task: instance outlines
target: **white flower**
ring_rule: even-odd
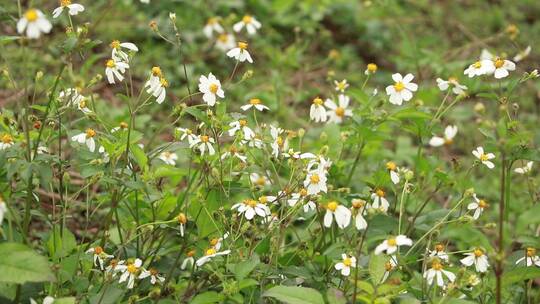
[[[124,77],[123,75],[129,67],[129,65],[125,62],[120,61],[113,59],[109,59],[106,63],[106,68],[105,72],[107,79],[110,84],[115,84],[115,78],[119,80],[120,82],[123,81]]]
[[[86,251],[87,254],[93,254],[94,266],[99,266],[100,270],[104,270],[104,262],[107,258],[108,259],[115,257],[106,253],[101,246],[97,246],[91,248]]]
[[[531,247],[530,247],[526,249],[526,254],[515,262],[516,265],[521,263],[525,261],[526,268],[527,267],[535,266],[540,267],[540,257],[536,255],[536,249]]]
[[[369,204],[367,204],[364,200],[360,199],[353,199],[352,202],[352,208],[355,219],[355,225],[358,230],[363,230],[367,228],[368,224],[364,217],[367,213],[367,209],[369,208]]]
[[[310,210],[314,210],[317,208],[316,207],[315,203],[307,198],[308,194],[307,195],[307,191],[304,187],[297,192],[298,193],[292,193],[291,198],[287,200],[287,203],[292,207],[296,205],[300,200],[304,201],[303,209],[306,213],[310,211]]]
[[[340,81],[334,80],[335,90],[341,93],[344,93],[345,91],[349,86],[349,85],[346,79],[344,79]]]
[[[23,16],[17,23],[17,32],[22,35],[26,30],[26,36],[31,39],[38,39],[42,33],[48,34],[52,29],[52,25],[41,11],[37,9],[30,9],[25,12]]]
[[[492,153],[484,153],[484,151],[483,147],[477,147],[475,151],[474,149],[472,152],[473,155],[481,161],[481,163],[488,167],[489,169],[493,169],[495,165],[490,160],[495,158],[495,155]]]
[[[513,57],[513,61],[518,62],[529,56],[530,53],[532,49],[530,45],[525,49],[526,50],[521,51]]]
[[[123,49],[127,49],[129,53],[129,51],[134,52],[138,52],[138,49],[139,50],[135,44],[128,42],[121,42],[117,40],[115,40],[110,43],[110,47],[112,48],[112,58],[116,61],[122,61],[128,63],[130,58],[129,59],[129,54],[124,51]]]
[[[315,121],[316,122],[326,122],[327,118],[327,113],[326,109],[323,105],[323,101],[321,98],[317,97],[313,99],[312,104],[310,108],[310,119]]]
[[[230,136],[235,136],[238,131],[241,131],[243,135],[243,139],[248,140],[249,140],[254,137],[255,137],[255,133],[252,129],[247,126],[247,120],[243,119],[240,119],[240,120],[232,122],[228,125],[232,128],[228,130],[229,137]]]
[[[395,163],[391,161],[390,161],[386,163],[386,167],[390,174],[391,181],[395,184],[398,184],[400,181],[400,176],[398,171],[399,169]]]
[[[60,6],[56,8],[53,12],[53,18],[57,18],[61,15],[65,8],[69,9],[68,10],[69,15],[76,15],[81,12],[85,10],[84,6],[80,4],[73,4],[72,5],[71,0],[60,0]]]
[[[176,165],[176,161],[178,158],[177,154],[173,152],[165,151],[161,153],[160,154],[158,158],[164,162],[169,165],[174,166]]]
[[[413,241],[404,235],[399,235],[394,238],[390,238],[386,240],[385,240],[375,248],[375,254],[377,255],[385,251],[386,251],[386,254],[392,254],[396,252],[398,250],[399,246],[412,246],[413,242]]]
[[[411,73],[407,74],[404,78],[400,73],[396,73],[391,76],[395,83],[394,85],[390,85],[386,87],[386,92],[390,97],[390,103],[397,105],[402,105],[403,101],[407,101],[411,100],[413,96],[412,92],[417,91],[418,85],[411,82],[414,77]]]
[[[207,150],[209,155],[214,155],[215,153],[215,148],[214,150],[213,144],[215,143],[214,139],[206,135],[200,135],[199,137],[190,144],[190,148],[197,147],[201,154],[202,157],[205,153]]]
[[[55,300],[52,296],[47,296],[43,299],[42,304],[53,304]],[[32,298],[28,299],[30,300],[30,304],[37,304],[37,302]]]
[[[246,111],[252,108],[253,106],[256,110],[260,111],[269,110],[269,108],[261,103],[261,100],[258,98],[254,98],[250,99],[248,104],[241,106],[242,111]]]
[[[270,181],[265,175],[259,174],[254,172],[250,174],[250,182],[255,186],[262,187],[271,185]]]
[[[243,140],[241,141],[241,145],[246,145],[246,144],[250,147],[260,149],[262,149],[263,145],[263,141],[260,139],[256,137],[254,137],[249,140]]]
[[[447,278],[449,282],[453,282],[456,278],[455,274],[449,271],[444,270],[442,265],[439,261],[434,261],[432,264],[431,268],[426,271],[423,276],[427,281],[429,285],[432,285],[435,278],[438,286],[442,287],[446,286],[443,278],[443,273],[446,278]]]
[[[226,52],[234,48],[237,44],[234,35],[226,33],[223,33],[218,36],[216,41],[215,44],[216,48],[220,49],[222,51]]]
[[[7,213],[8,209],[7,210],[7,205],[4,200],[0,197],[0,226],[1,226],[6,213]]]
[[[184,236],[185,228],[187,224],[187,218],[185,214],[183,213],[179,213],[175,218],[179,225],[179,228],[181,237],[183,237]]]
[[[191,251],[187,253],[187,258],[184,259],[180,267],[181,270],[185,270],[188,266],[190,266],[194,265],[195,261],[193,257],[193,256],[195,252],[193,251]]]
[[[460,260],[461,263],[466,266],[471,266],[474,264],[475,268],[477,272],[486,272],[489,266],[488,258],[487,257],[484,253],[482,249],[477,248],[473,252],[467,253],[466,252],[466,257]]]
[[[209,18],[206,24],[203,29],[203,33],[209,38],[211,38],[213,34],[213,32],[219,33],[223,33],[224,30],[222,26],[220,25],[218,17],[212,17],[210,18]]]
[[[199,90],[203,95],[203,101],[207,103],[210,106],[214,106],[216,102],[216,96],[224,99],[224,91],[222,90],[220,81],[211,73],[207,76],[201,75],[199,79]]]
[[[245,42],[237,42],[237,47],[230,50],[226,53],[227,56],[235,59],[240,62],[248,61],[249,63],[253,63],[253,60],[247,49],[249,45]]]
[[[118,126],[111,129],[110,133],[115,133],[119,131],[124,131],[128,130],[129,126],[126,122],[120,122]]]
[[[237,210],[240,215],[244,215],[247,220],[253,219],[255,215],[257,215],[263,218],[271,214],[269,207],[265,204],[263,204],[256,200],[250,199],[246,199],[242,202],[236,204],[232,206],[232,210]]]
[[[101,158],[98,158],[101,162],[108,163],[110,159],[108,154],[103,146],[100,146],[98,149],[98,153],[101,154]]]
[[[153,67],[150,78],[145,84],[145,88],[147,88],[146,92],[156,97],[156,101],[159,105],[163,102],[166,96],[166,90],[169,86],[168,82],[163,76],[160,67]]]
[[[470,78],[477,76],[479,76],[493,73],[495,69],[495,67],[492,60],[490,59],[482,59],[478,61],[477,61],[469,66],[468,68],[464,70],[464,74],[468,76]]]
[[[447,145],[451,144],[458,131],[458,130],[457,126],[451,125],[450,125],[445,128],[444,133],[444,137],[433,136],[430,140],[428,144],[434,147],[438,147],[443,145]]]
[[[270,125],[270,134],[273,140],[271,144],[272,152],[273,157],[278,158],[279,156],[280,151],[284,150],[288,148],[288,142],[287,138],[283,139],[284,138],[280,135],[285,131],[283,129]]]
[[[473,216],[475,220],[479,218],[485,208],[489,207],[489,205],[486,201],[482,199],[478,199],[476,194],[473,194],[473,199],[474,201],[469,204],[468,203],[467,209],[470,210],[475,210]]]
[[[208,248],[210,249],[206,250],[205,255],[197,260],[196,262],[196,266],[200,267],[209,261],[213,258],[219,256],[227,255],[231,252],[230,250],[226,250],[221,252],[217,252],[216,249],[212,248]]]
[[[387,212],[387,211],[389,207],[389,203],[385,197],[385,193],[382,189],[378,188],[371,195],[371,199],[373,200],[372,207],[373,208],[381,210],[383,212]]]
[[[238,22],[232,26],[235,32],[240,32],[245,26],[247,31],[250,35],[256,34],[257,30],[261,28],[261,23],[254,18],[256,17],[249,15],[245,15],[240,22]]]
[[[115,269],[122,273],[119,280],[119,283],[123,283],[123,282],[127,281],[127,288],[131,290],[134,286],[135,279],[138,278],[138,274],[141,270],[142,262],[138,257],[134,262],[126,264],[118,265],[117,265]]]
[[[315,195],[321,192],[327,193],[327,188],[326,181],[327,183],[327,178],[324,172],[321,172],[321,170],[316,170],[308,173],[305,180],[304,181],[304,186],[307,190],[307,194],[310,195]]]
[[[351,271],[352,267],[356,268],[356,258],[353,256],[349,256],[343,252],[342,257],[342,261],[338,263],[335,264],[335,269],[339,271],[341,271],[342,276],[349,276]]]
[[[3,134],[0,139],[0,151],[9,148],[14,145],[13,138],[10,134]]]
[[[77,105],[77,109],[86,114],[92,113],[92,112],[88,107],[86,101],[87,100],[83,98],[83,99],[78,102]]]
[[[450,86],[452,86],[452,92],[457,95],[459,95],[464,94],[467,89],[468,89],[465,85],[461,85],[457,80],[458,79],[454,77],[450,77],[448,80],[444,80],[440,78],[436,78],[437,84],[438,86],[441,91],[445,91],[449,89]]]
[[[314,159],[318,157],[312,153],[306,152],[307,153],[302,153],[299,151],[294,151],[293,149],[289,149],[287,152],[283,152],[282,154],[285,158],[300,159]]]
[[[449,258],[448,254],[444,251],[445,249],[444,245],[442,244],[436,244],[433,251],[429,251],[429,256],[432,257],[436,257],[446,262],[448,262]]]
[[[532,169],[533,161],[529,161],[525,166],[517,168],[514,169],[514,172],[520,174],[528,174]]]
[[[341,205],[334,201],[332,201],[327,204],[326,208],[326,212],[324,218],[324,227],[331,227],[332,223],[334,219],[339,228],[343,229],[347,227],[350,223],[351,219],[351,211],[347,208],[345,206]]]
[[[121,271],[122,270],[118,269],[118,266],[124,265],[125,261],[121,260],[120,261],[116,259],[112,259],[109,263],[109,264],[105,269],[105,274],[112,276],[113,278],[116,277],[117,273]]]
[[[397,258],[395,255],[391,255],[389,260],[385,263],[385,271],[383,275],[382,282],[386,281],[391,272],[398,264]]]
[[[341,123],[346,116],[352,116],[352,110],[348,109],[347,108],[351,99],[347,95],[340,94],[338,97],[338,105],[332,99],[326,99],[324,105],[329,109],[326,114],[327,114],[329,124],[330,123],[337,123],[337,124]]]
[[[165,278],[159,275],[159,273],[156,269],[152,268],[149,270],[144,270],[144,268],[138,278],[140,279],[144,279],[145,278],[150,277],[151,284],[154,285],[158,282],[163,283],[165,280]]]
[[[91,153],[95,151],[95,142],[94,138],[96,134],[96,133],[93,129],[89,128],[83,133],[81,133],[72,137],[71,140],[75,142],[77,142],[81,144],[86,144]]]
[[[187,138],[189,145],[192,145],[193,142],[197,141],[197,136],[195,135],[191,129],[178,127],[177,129],[176,127],[177,132],[181,133],[180,134],[180,140],[182,140],[182,141]]]
[[[221,249],[223,242],[223,241],[229,237],[229,233],[227,231],[222,237],[218,238],[214,238],[210,240],[210,243],[211,247],[218,251]]]
[[[503,59],[499,57],[493,60],[493,65],[495,69],[494,72],[494,77],[497,79],[505,78],[509,75],[509,71],[514,71],[516,67],[515,63],[511,61]]]
[[[81,95],[78,89],[74,88],[69,88],[60,92],[58,96],[58,99],[62,102],[66,103],[67,106],[77,105],[82,101],[86,99],[83,95]]]
[[[245,163],[247,162],[247,158],[246,156],[239,153],[236,147],[232,146],[229,149],[229,151],[223,153],[221,157],[222,161],[223,160],[229,157],[235,157],[239,159],[241,161]]]

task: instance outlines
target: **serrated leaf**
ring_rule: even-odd
[[[368,265],[370,276],[372,283],[377,285],[381,283],[383,278],[384,274],[386,271],[385,265],[388,260],[388,258],[383,255],[376,255],[372,254],[369,261],[369,267]]]
[[[48,262],[46,258],[37,254],[31,249],[23,244],[13,243],[4,243],[0,245],[0,268],[0,282],[5,282],[22,284],[28,282],[36,282],[53,281],[54,278]]]

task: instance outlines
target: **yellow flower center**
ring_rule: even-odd
[[[94,248],[94,253],[97,255],[99,255],[103,253],[103,248],[100,246],[98,246]]]
[[[195,250],[192,250],[188,251],[186,255],[189,257],[193,257],[195,254],[196,253]]]
[[[385,192],[381,189],[377,189],[375,192],[377,196],[382,197],[386,196],[385,195]]]
[[[127,267],[127,271],[132,274],[135,274],[138,270],[138,268],[133,264],[129,264]]]
[[[479,208],[486,208],[490,205],[484,200],[480,200],[478,203]]]
[[[333,212],[337,209],[338,205],[338,203],[334,201],[327,203],[327,209]]]
[[[259,202],[263,204],[265,204],[269,201],[268,200],[267,196],[263,196],[259,197]]]
[[[345,114],[345,109],[342,107],[337,107],[335,110],[335,114],[340,117],[343,117]]]
[[[213,255],[217,253],[216,249],[212,248],[210,248],[206,250],[205,254],[206,256]]]
[[[432,269],[436,270],[438,271],[443,269],[443,267],[441,263],[439,262],[433,262],[432,265]]]
[[[247,24],[251,23],[253,18],[251,18],[253,17],[249,15],[245,15],[242,20],[243,23]]]
[[[527,255],[528,257],[532,257],[536,255],[536,250],[537,249],[531,247],[527,248]]]
[[[96,134],[95,130],[94,130],[90,128],[89,128],[85,131],[86,135],[86,138],[93,138]]]
[[[303,188],[299,191],[299,195],[303,197],[307,195],[307,190],[304,188]]]
[[[1,139],[2,143],[6,144],[10,144],[14,141],[13,140],[12,136],[8,134],[4,134]]]
[[[395,238],[392,238],[387,240],[387,244],[390,246],[396,246],[397,244],[397,242]]]
[[[311,184],[318,184],[320,181],[320,176],[318,174],[314,174],[310,176],[310,180]]]
[[[82,109],[86,108],[87,106],[85,100],[81,100],[79,103],[79,107]]]
[[[71,4],[71,0],[60,0],[59,2],[62,7],[66,7]]]
[[[377,71],[378,67],[377,65],[373,63],[369,63],[367,66],[367,69],[368,71],[373,73]]]
[[[347,257],[348,258],[343,259],[343,264],[348,267],[350,267],[352,265],[352,261],[351,259]]]
[[[219,241],[217,238],[214,238],[210,240],[210,245],[212,246],[216,246]]]
[[[213,25],[218,23],[218,18],[214,17],[212,17],[208,19],[207,24],[209,25]]]
[[[450,77],[448,78],[448,82],[449,82],[453,84],[457,84],[458,82],[457,78],[455,77]]]
[[[162,87],[167,88],[169,85],[168,81],[164,78],[161,78],[160,81],[160,83]]]
[[[475,257],[480,257],[484,255],[483,251],[480,249],[478,248],[474,250],[474,253]]]
[[[260,186],[264,186],[266,184],[266,180],[264,176],[260,176],[260,178],[259,176],[255,182],[255,184],[259,185]]]
[[[213,83],[209,86],[209,90],[212,94],[216,94],[219,88],[219,86],[217,84]]]
[[[187,129],[186,128],[185,133],[189,135],[193,134],[193,133],[191,129]]]
[[[235,153],[239,152],[238,151],[238,150],[235,146],[231,146],[229,149],[229,152],[234,154]]]
[[[38,14],[37,10],[33,9],[29,9],[25,14],[25,18],[30,22],[36,21],[38,18]]]
[[[114,40],[110,43],[110,47],[114,49],[119,49],[120,47],[120,41],[116,40]]]
[[[347,82],[344,80],[342,81],[337,83],[336,85],[338,89],[338,90],[343,91],[346,89]]]
[[[478,69],[482,67],[482,65],[480,61],[478,61],[474,63],[473,66],[474,68]]]
[[[261,100],[258,98],[253,98],[249,100],[249,103],[252,105],[256,105],[261,104]]]
[[[393,162],[389,161],[391,162],[387,162],[386,164],[386,168],[389,170],[394,171],[397,169],[397,165]]]
[[[151,276],[155,276],[159,274],[157,273],[159,273],[157,269],[153,268],[152,267],[149,271]]]
[[[125,122],[121,122],[119,125],[120,128],[122,129],[126,129],[128,128],[128,124]]]
[[[248,43],[244,42],[238,42],[237,46],[242,50],[246,50],[248,47]]]
[[[394,86],[395,90],[398,92],[402,91],[405,87],[404,83],[400,81],[400,82],[395,83]]]
[[[386,262],[385,265],[385,270],[387,271],[391,271],[393,268],[393,266],[391,262]]]
[[[479,158],[481,161],[488,161],[489,159],[487,155],[487,154],[482,153]]]
[[[317,97],[316,98],[312,100],[313,104],[320,106],[323,104],[323,100],[321,98]]]
[[[257,206],[257,201],[250,199],[246,199],[244,203],[250,207],[253,208]]]
[[[444,251],[444,245],[440,244],[437,244],[435,247],[435,251],[440,252]]]
[[[151,71],[153,76],[158,77],[162,77],[162,72],[161,68],[156,66],[157,67],[153,67]]]
[[[444,144],[447,145],[451,145],[453,143],[453,139],[451,139],[447,138],[446,140],[445,138]]]
[[[504,64],[504,60],[500,58],[496,58],[498,59],[494,60],[494,64],[496,68],[501,68]]]
[[[360,199],[356,199],[352,200],[352,207],[356,209],[359,209],[366,205],[365,204],[366,202],[364,200]]]
[[[279,135],[276,139],[276,142],[279,147],[282,147],[283,145],[283,138],[280,136]]]
[[[179,223],[182,224],[186,224],[187,222],[187,218],[185,214],[184,213],[180,213],[176,218]]]
[[[243,119],[241,119],[240,121],[239,119],[239,124],[241,127],[245,127],[247,125],[247,121]]]
[[[200,136],[200,138],[201,142],[205,143],[209,142],[209,136],[205,135],[204,135]]]
[[[224,33],[222,34],[221,34],[218,36],[218,40],[223,43],[226,43],[228,40],[228,35]]]
[[[109,68],[114,68],[116,65],[114,61],[115,60],[110,59],[108,61],[107,59],[106,66]]]

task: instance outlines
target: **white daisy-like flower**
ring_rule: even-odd
[[[269,110],[269,108],[261,103],[261,100],[258,98],[251,98],[248,104],[241,106],[242,111],[246,111],[252,108],[254,108],[259,111]]]
[[[160,154],[158,158],[167,164],[173,166],[175,166],[178,158],[177,154],[173,152],[165,151],[161,153]]]
[[[113,260],[110,260],[108,265],[105,269],[105,274],[110,276],[114,278],[120,271],[121,270],[117,267],[125,264],[125,261],[123,260],[111,259]]]
[[[334,201],[330,201],[326,206],[326,211],[323,222],[325,227],[331,227],[334,220],[340,229],[344,229],[350,224],[351,218],[351,211],[346,207]]]
[[[261,139],[256,136],[257,137],[254,137],[249,140],[243,140],[240,142],[242,146],[243,145],[247,145],[252,148],[262,149],[264,144],[264,143]]]
[[[477,76],[479,76],[493,73],[495,69],[495,67],[492,60],[490,59],[482,59],[478,61],[477,61],[469,66],[468,68],[464,70],[464,75],[466,75],[470,78]]]
[[[371,206],[372,208],[381,210],[383,212],[387,212],[387,211],[389,207],[389,203],[387,199],[385,197],[385,193],[383,189],[378,188],[371,194],[371,198],[373,202]]]
[[[215,47],[224,52],[226,52],[234,48],[237,44],[234,35],[227,33],[221,33],[217,38],[215,43]]]
[[[392,78],[395,83],[386,87],[386,92],[390,97],[389,101],[393,104],[398,105],[402,105],[403,101],[407,101],[411,100],[413,96],[413,92],[417,91],[418,85],[411,82],[414,78],[414,77],[411,73],[407,74],[403,77],[400,73],[396,73],[392,75]]]
[[[187,224],[187,216],[183,213],[179,213],[175,218],[179,225],[180,234],[182,237],[184,236],[185,228]]]
[[[119,280],[119,284],[127,281],[127,288],[131,290],[134,286],[135,281],[138,277],[139,273],[143,270],[142,267],[142,260],[138,258],[136,258],[133,262],[116,266],[116,270],[117,270],[122,273]]]
[[[106,253],[101,246],[97,246],[91,248],[86,251],[87,254],[93,254],[94,267],[95,266],[99,266],[100,270],[104,270],[104,260],[114,258],[114,256]]]
[[[247,157],[246,156],[239,153],[238,149],[234,146],[230,146],[229,150],[228,151],[223,153],[221,157],[222,161],[223,160],[230,157],[235,157],[237,158],[244,163],[248,162],[247,161]]]
[[[367,228],[368,224],[365,218],[364,217],[367,213],[367,209],[369,208],[369,204],[365,201],[361,199],[353,199],[351,203],[352,203],[352,214],[354,215],[355,225],[358,231],[359,230],[364,230]]]
[[[238,131],[242,132],[243,138],[245,140],[249,140],[254,137],[255,137],[255,133],[248,125],[247,120],[243,119],[239,119],[241,120],[231,122],[229,125],[232,128],[228,130],[229,137],[230,136],[235,136]]]
[[[335,266],[334,266],[336,270],[340,271],[343,276],[349,276],[351,272],[351,268],[355,268],[357,263],[357,261],[355,257],[354,256],[350,256],[344,253],[342,255],[342,261],[335,264]]]
[[[289,205],[289,206],[294,207],[299,201],[303,201],[303,211],[307,213],[311,210],[315,210],[316,209],[316,205],[313,201],[308,198],[307,189],[303,188],[302,188],[297,192],[292,194],[290,199],[286,200]]]
[[[327,113],[326,109],[323,105],[323,102],[324,103],[322,99],[318,97],[317,96],[314,100],[313,98],[312,104],[310,108],[310,119],[316,122],[326,122],[327,118]]]
[[[482,199],[478,199],[477,195],[473,193],[473,202],[469,203],[467,207],[468,210],[474,210],[473,218],[476,220],[477,219],[478,219],[484,210],[485,209],[489,207],[489,205],[486,201]]]
[[[495,158],[495,155],[492,153],[485,153],[483,147],[479,146],[481,147],[477,147],[476,150],[471,151],[473,155],[480,160],[480,162],[490,169],[493,169],[495,165],[494,164],[491,160]]]
[[[450,261],[449,260],[449,257],[447,253],[445,251],[445,246],[442,244],[436,244],[433,251],[429,250],[429,256],[432,257],[436,257],[446,262]]]
[[[493,60],[494,72],[494,77],[497,79],[501,79],[506,77],[509,75],[509,71],[513,71],[517,68],[516,67],[515,63],[509,60],[504,59],[499,57],[497,57],[497,58]]]
[[[26,36],[30,39],[36,39],[40,38],[41,34],[44,33],[46,34],[50,32],[52,28],[52,24],[50,22],[40,10],[36,9],[28,9],[24,14],[21,19],[17,23],[17,31],[20,35],[26,32]]]
[[[210,261],[212,259],[216,257],[230,254],[231,250],[227,250],[220,252],[216,252],[218,251],[214,248],[211,248],[207,249],[204,256],[198,259],[197,258],[196,265],[197,267],[201,267],[202,266],[206,263]]]
[[[120,122],[118,126],[111,129],[110,133],[115,133],[119,131],[124,131],[128,130],[129,125],[125,122]]]
[[[4,150],[14,145],[13,137],[9,134],[3,134],[0,139],[0,150]]]
[[[43,299],[42,304],[53,304],[55,300],[55,298],[51,296],[47,296]],[[29,299],[30,303],[31,304],[37,304],[37,302],[32,298]]]
[[[219,34],[224,32],[223,28],[219,22],[220,18],[218,17],[212,17],[208,19],[206,24],[203,29],[203,33],[204,33],[206,37],[210,38],[212,37],[214,32],[218,33]]]
[[[443,287],[445,286],[445,282],[443,276],[443,274],[447,278],[449,282],[453,282],[456,278],[455,274],[449,271],[443,269],[443,265],[438,261],[433,261],[435,262],[432,262],[431,268],[426,271],[423,276],[427,281],[429,285],[432,285],[434,280],[436,279],[436,282],[438,286]]]
[[[525,256],[522,257],[515,262],[516,265],[521,263],[525,261],[526,268],[527,267],[535,266],[540,267],[540,257],[536,255],[536,249],[529,246],[526,250]]]
[[[341,93],[344,93],[345,91],[349,86],[348,81],[345,79],[344,79],[340,81],[334,80],[335,90]]]
[[[245,27],[249,35],[254,35],[257,31],[257,30],[261,28],[261,23],[253,16],[249,15],[245,15],[242,19],[242,20],[233,25],[233,29],[235,32],[239,32]]]
[[[248,44],[245,42],[237,42],[237,47],[230,50],[226,53],[227,56],[235,59],[240,62],[242,62],[246,61],[253,64],[253,60],[247,49],[248,49]]]
[[[86,99],[81,99],[76,105],[78,110],[79,110],[85,114],[88,114],[93,112],[88,108],[87,102],[86,104]]]
[[[212,248],[216,249],[218,251],[220,250],[223,244],[223,241],[227,239],[229,237],[229,233],[227,231],[222,237],[218,238],[214,238],[210,240],[210,244]]]
[[[304,181],[304,186],[307,190],[307,194],[310,195],[315,195],[321,192],[327,193],[327,178],[324,172],[320,170],[316,170],[308,173],[305,180]]]
[[[106,68],[105,72],[107,79],[110,84],[115,84],[115,77],[120,82],[124,80],[124,76],[123,75],[129,67],[129,64],[125,62],[120,61],[113,59],[109,59],[106,63]]]
[[[61,102],[65,103],[68,106],[77,105],[82,101],[86,99],[82,94],[80,94],[79,90],[75,88],[69,88],[59,92],[58,98]]]
[[[448,145],[452,144],[453,140],[456,135],[458,131],[458,127],[454,125],[450,125],[445,128],[444,133],[444,137],[433,136],[430,140],[428,144],[434,147],[439,147],[443,145]]]
[[[192,267],[195,263],[195,261],[193,257],[195,255],[195,251],[193,250],[191,250],[186,254],[187,256],[183,261],[180,267],[181,270],[184,270],[188,268],[188,267]]]
[[[200,152],[203,157],[205,153],[207,150],[209,155],[213,155],[215,154],[215,150],[213,146],[215,142],[213,138],[206,135],[200,135],[199,137],[190,144],[190,148],[196,147]]]
[[[293,149],[289,149],[287,152],[283,152],[282,154],[285,158],[298,159],[314,159],[318,157],[312,153],[306,152],[307,153],[302,153],[299,151],[294,151]]]
[[[458,82],[457,78],[451,76],[448,80],[444,80],[440,78],[436,78],[437,84],[438,86],[441,91],[445,91],[452,87],[452,92],[457,95],[459,95],[464,94],[467,89],[468,89],[467,86],[463,85]]]
[[[71,0],[59,0],[60,6],[56,8],[53,12],[53,18],[57,18],[61,15],[64,10],[64,9],[68,9],[69,16],[70,15],[76,15],[79,13],[84,11],[85,9],[83,5],[74,3],[72,5]]]
[[[8,209],[7,210],[7,205],[3,199],[3,198],[0,197],[0,226],[2,223],[4,218],[6,213],[7,213]]]
[[[71,140],[80,144],[86,144],[91,153],[95,151],[95,146],[96,144],[94,138],[96,134],[95,130],[89,128],[83,133],[81,133],[72,137]]]
[[[411,239],[404,235],[398,235],[398,236],[390,238],[386,240],[385,240],[375,248],[375,254],[378,255],[385,251],[389,255],[394,253],[398,250],[400,246],[412,246],[413,242]]]
[[[529,161],[525,166],[517,168],[514,169],[514,172],[520,174],[527,174],[531,172],[533,164],[533,161]]]
[[[261,187],[272,185],[270,181],[265,175],[256,173],[255,172],[250,174],[250,181],[254,186]]]
[[[386,167],[390,174],[391,181],[395,184],[398,184],[400,181],[400,176],[398,171],[399,169],[395,163],[391,161],[390,161],[386,163]]]
[[[487,257],[482,249],[478,248],[475,249],[475,250],[469,253],[465,253],[466,257],[460,260],[461,263],[466,266],[470,266],[474,265],[475,266],[475,270],[482,273],[486,272],[489,266],[488,258]]]
[[[344,118],[347,116],[352,116],[352,110],[348,109],[350,99],[347,95],[340,94],[338,97],[338,105],[332,99],[326,99],[324,104],[328,109],[327,113],[328,123],[335,123],[339,124],[343,122]]]
[[[251,199],[245,199],[243,202],[233,205],[231,209],[233,210],[237,210],[240,215],[244,215],[247,220],[252,220],[256,214],[257,215],[263,218],[271,214],[269,207],[265,204],[259,202],[259,201]]]
[[[209,73],[208,77],[203,75],[200,76],[199,81],[199,90],[203,95],[203,101],[207,103],[210,106],[214,106],[216,102],[217,97],[224,98],[224,92],[222,88],[221,89],[221,84],[219,80],[211,73]]]
[[[272,147],[272,156],[276,158],[278,158],[281,151],[283,151],[288,148],[288,140],[287,138],[283,139],[284,138],[280,135],[285,131],[281,128],[277,127],[270,125],[270,134],[272,138],[271,149]]]
[[[112,48],[112,58],[116,61],[122,61],[128,63],[130,58],[128,53],[122,49],[126,49],[129,52],[137,52],[139,51],[138,47],[134,44],[130,42],[121,42],[117,40],[115,40],[110,43],[110,47]]]
[[[182,141],[187,138],[189,146],[193,144],[193,142],[197,141],[198,136],[194,134],[192,130],[188,128],[183,128],[180,127],[176,128],[176,130],[179,134],[181,142]]]
[[[150,268],[149,270],[142,269],[141,273],[138,278],[140,279],[144,279],[145,278],[150,277],[150,281],[152,285],[154,285],[158,282],[163,283],[165,280],[165,278],[159,274],[158,270],[154,268]]]

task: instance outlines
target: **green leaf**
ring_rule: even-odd
[[[37,254],[33,250],[22,244],[14,243],[4,243],[0,245],[0,268],[0,282],[5,282],[22,284],[28,282],[37,282],[52,281],[54,278],[46,258]]]
[[[316,290],[311,288],[291,286],[276,286],[264,292],[263,297],[270,297],[289,304],[325,304],[322,295]]]
[[[119,303],[121,298],[124,293],[124,290],[115,287],[109,286],[103,286],[104,289],[99,289],[97,293],[90,297],[89,302],[91,304],[110,304]]]
[[[138,145],[134,144],[132,145],[130,145],[130,150],[134,157],[138,165],[143,169],[145,169],[146,165],[147,165],[148,159],[145,153],[144,152]]]
[[[345,296],[342,291],[339,290],[334,288],[330,288],[332,289],[328,289],[326,294],[327,302],[330,304],[346,304],[347,302],[347,300]]]
[[[534,267],[518,267],[507,272],[503,273],[503,286],[507,286],[516,283],[521,282],[526,280],[540,278],[540,268]]]
[[[54,304],[75,304],[75,297],[66,297],[62,298],[58,298],[54,300]]]
[[[190,302],[192,304],[210,304],[222,302],[224,298],[223,295],[214,291],[209,291],[200,294],[194,297]]]
[[[75,237],[68,229],[64,228],[63,232],[61,234],[58,226],[52,231],[51,231],[48,237],[47,244],[47,248],[50,256],[55,258],[59,258],[67,256],[77,245]]]
[[[237,279],[237,280],[241,280],[247,277],[255,268],[259,263],[259,259],[257,256],[253,256],[251,259],[244,261],[237,263],[239,264],[231,265],[232,271],[235,275]]]
[[[388,260],[388,258],[383,255],[376,255],[372,254],[370,258],[369,264],[368,268],[369,268],[370,277],[372,282],[377,285],[381,282],[385,272],[386,272],[385,265]]]

